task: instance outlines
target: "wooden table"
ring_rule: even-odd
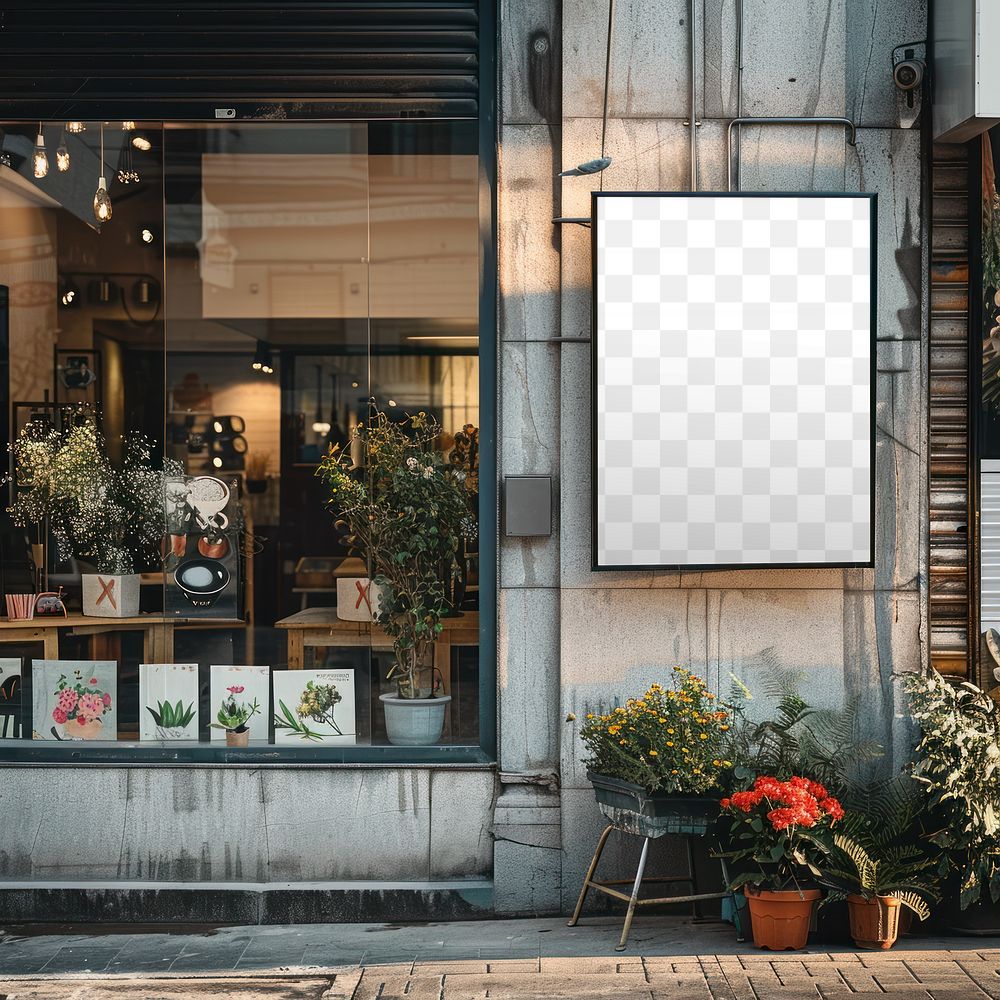
[[[72,614],[68,616],[37,617],[31,620],[10,620],[0,617],[0,644],[27,643],[39,642],[43,645],[45,659],[59,659],[59,630],[75,636],[101,635],[114,632],[139,631],[143,632],[143,649],[144,663],[171,663],[174,658],[174,634],[177,627],[243,627],[244,623],[230,620],[183,617],[165,617],[159,614],[145,614],[123,618],[103,618]]]
[[[344,621],[337,617],[336,609],[316,607],[303,610],[276,622],[274,627],[288,630],[288,669],[303,669],[306,647],[347,647],[392,650],[392,640],[380,627],[370,622]],[[451,694],[451,649],[453,645],[479,646],[479,612],[466,612],[442,620],[442,630],[434,645],[434,666],[440,671],[445,693]]]

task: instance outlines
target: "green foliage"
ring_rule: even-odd
[[[212,728],[218,728],[236,732],[242,732],[247,729],[250,719],[261,711],[256,698],[250,704],[236,701],[235,695],[231,694],[228,698],[224,699],[217,714],[217,722],[210,724]]]
[[[184,728],[191,722],[195,715],[194,703],[185,706],[180,699],[174,706],[168,701],[159,702],[156,709],[146,705],[147,710],[151,715],[157,726],[165,729]]]
[[[371,560],[373,581],[382,589],[377,622],[393,641],[395,661],[387,676],[395,680],[401,697],[418,697],[421,690],[420,673],[430,668],[434,642],[442,629],[441,620],[449,611],[447,586],[458,570],[456,555],[461,535],[473,533],[464,469],[447,463],[435,445],[442,428],[424,412],[409,416],[401,423],[392,423],[386,414],[375,409],[366,426],[358,426],[344,450],[332,448],[316,472],[330,490],[329,506],[361,556]],[[351,457],[360,443],[364,462],[356,468]]]
[[[290,711],[282,699],[278,701],[280,713],[274,713],[274,725],[276,729],[287,729],[297,734],[304,740],[322,741],[323,734],[312,731],[305,722]]]
[[[823,868],[821,881],[830,890],[827,901],[855,893],[871,900],[879,896],[895,896],[922,920],[930,915],[930,904],[940,899],[939,852],[927,838],[923,826],[925,803],[907,776],[861,783],[849,789],[844,803],[847,811],[834,838],[834,848]]]
[[[9,511],[18,527],[40,526],[47,521],[62,559],[75,557],[92,562],[100,573],[127,574],[134,571],[137,558],[155,556],[164,532],[164,477],[184,474],[182,465],[167,459],[163,471],[152,468],[150,443],[142,436],[126,435],[123,441],[123,460],[120,469],[112,464],[95,415],[86,409],[66,408],[62,414],[62,430],[53,429],[47,420],[29,421],[10,448],[14,459],[15,500]]]
[[[950,684],[934,670],[926,675],[912,675],[906,680],[913,716],[922,732],[911,774],[924,790],[926,807],[931,811],[931,840],[944,850],[944,868],[959,879],[960,905],[964,909],[981,898],[985,888],[994,902],[1000,901],[1000,716],[995,702],[971,683]]]
[[[841,794],[864,767],[878,760],[884,753],[881,744],[863,735],[858,699],[852,700],[841,709],[821,709],[811,705],[798,694],[803,674],[774,667],[762,683],[762,692],[778,701],[773,716],[762,720],[752,719],[749,704],[754,697],[747,687],[734,677],[733,688],[727,700],[732,709],[733,719],[725,755],[734,762],[732,777],[735,786],[740,787],[761,775],[772,775],[784,781],[794,775],[804,775],[823,784],[836,794]]]

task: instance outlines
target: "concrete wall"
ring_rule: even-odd
[[[602,699],[636,693],[674,664],[688,665],[725,690],[731,673],[750,682],[775,664],[803,670],[811,698],[831,704],[862,695],[872,731],[887,742],[907,740],[893,672],[918,669],[926,660],[926,330],[919,128],[902,130],[891,75],[891,49],[926,34],[926,4],[912,0],[744,0],[742,103],[738,91],[737,8],[733,0],[695,3],[697,26],[698,188],[725,190],[725,123],[738,112],[758,116],[848,116],[859,125],[856,148],[846,144],[844,128],[745,126],[738,144],[743,190],[859,190],[879,193],[876,569],[597,574],[590,571],[590,230],[551,223],[553,216],[590,216],[590,190],[684,190],[690,187],[690,48],[687,0],[618,0],[614,36],[607,146],[614,163],[602,176],[557,178],[557,172],[599,155],[608,6],[606,0],[507,0],[502,5],[502,107],[499,211],[501,299],[500,323],[502,473],[551,474],[558,488],[558,530],[550,540],[504,540],[501,550],[500,635],[502,788],[496,818],[496,899],[498,910],[567,909],[572,905],[601,824],[579,757],[577,730],[559,720]],[[618,843],[608,866],[635,871],[631,844]],[[536,782],[558,767],[559,790]]]

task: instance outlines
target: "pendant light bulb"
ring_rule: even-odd
[[[112,216],[112,206],[104,174],[104,145],[103,122],[100,133],[100,175],[97,189],[94,196],[93,207],[95,218],[100,224],[109,221]]]
[[[56,151],[56,161],[59,172],[67,172],[70,167],[70,154],[68,150],[64,138]]]
[[[48,174],[49,164],[45,148],[41,123],[39,123],[39,129],[32,158],[32,162],[33,174],[36,179],[44,178]]]
[[[70,121],[66,123],[66,130],[72,134],[78,134],[83,132],[87,129],[85,123],[81,121]]]
[[[93,203],[95,217],[98,222],[106,222],[110,220],[112,216],[112,203],[107,189],[105,177],[101,176],[99,180]]]

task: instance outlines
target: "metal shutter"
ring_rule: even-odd
[[[0,7],[0,117],[24,119],[213,118],[215,107],[235,108],[235,118],[295,118],[424,115],[473,118],[477,113],[478,63],[478,0],[369,0],[365,2],[228,2],[41,3],[18,0]]]

